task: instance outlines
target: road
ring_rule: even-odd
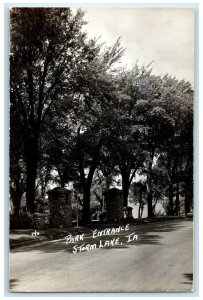
[[[66,244],[64,240],[53,241],[45,242],[40,244],[21,247],[11,250],[10,257],[10,290],[13,292],[141,292],[192,291],[193,263],[193,222],[190,220],[174,220],[157,223],[151,223],[140,225],[130,225],[130,230],[127,232],[122,232],[116,236],[122,241],[122,245],[118,245],[116,248],[112,247],[96,248],[96,250],[72,253],[72,249],[75,244]],[[138,239],[128,243],[125,235],[134,232],[138,235]],[[82,243],[91,243],[92,239],[87,236]],[[111,239],[116,237],[112,235],[111,237],[108,236],[104,239]]]

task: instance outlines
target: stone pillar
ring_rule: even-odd
[[[109,189],[105,194],[106,211],[107,217],[107,222],[119,222],[122,220],[123,220],[124,213],[123,206],[123,196],[122,191],[116,188],[111,188],[113,189]]]
[[[44,199],[38,198],[40,199],[35,200],[35,204],[36,210],[35,208],[35,213],[32,214],[31,217],[32,222],[31,223],[34,229],[43,229],[48,227],[49,223],[49,203],[48,199]]]
[[[50,209],[49,226],[52,227],[64,227],[71,226],[72,224],[72,218],[71,197],[71,191],[65,188],[57,187],[52,190],[48,192],[49,197]]]

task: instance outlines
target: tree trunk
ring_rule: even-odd
[[[83,190],[83,207],[82,222],[83,224],[87,224],[91,221],[90,218],[90,191],[94,174],[98,164],[100,150],[101,148],[101,143],[99,142],[94,148],[92,159],[89,171],[87,178],[86,178],[85,174],[84,161],[84,153],[81,152],[81,146],[82,146],[80,138],[80,126],[78,129],[78,139],[77,144],[78,148],[77,150],[79,167],[80,179]]]
[[[190,196],[187,189],[185,189],[185,215],[187,216],[188,213],[190,213]]]
[[[142,218],[143,210],[143,204],[141,203],[139,203],[138,216],[138,218]]]
[[[16,182],[16,187],[15,191],[11,186],[10,189],[10,195],[13,206],[13,214],[15,215],[19,215],[21,203],[21,199],[23,194],[23,191],[22,193],[18,184],[18,182]]]
[[[174,215],[173,204],[173,183],[170,183],[169,186],[169,210],[168,214],[169,216],[173,216]]]
[[[127,173],[129,172],[124,171],[122,172],[121,173],[122,179],[122,183],[123,199],[123,206],[126,207],[128,206],[128,199],[130,184],[130,179],[129,181],[130,174]]]
[[[179,187],[179,182],[177,182],[176,187],[176,215],[179,216],[180,214],[180,203],[179,194],[180,196]]]
[[[152,199],[153,199],[152,195],[152,191],[150,191],[147,195],[148,210],[148,218],[154,217],[153,207],[152,204]]]
[[[41,181],[41,198],[44,199],[45,199],[46,193],[46,189],[47,183],[43,181]]]
[[[63,189],[65,187],[65,183],[63,173],[63,171],[61,171],[59,166],[57,162],[56,165],[56,166],[60,180],[60,184]]]
[[[138,218],[141,218],[142,216],[143,207],[142,202],[142,192],[140,187],[139,196],[139,205],[138,214]]]
[[[30,213],[34,213],[35,209],[35,184],[37,173],[38,153],[38,139],[37,137],[35,138],[28,138],[26,141],[25,151],[26,165],[26,203],[27,209]]]
[[[147,197],[148,213],[148,218],[154,217],[153,207],[152,203],[153,199],[152,180],[152,162],[150,162],[149,165],[147,179],[146,185],[147,191]]]
[[[141,210],[140,218],[141,217],[142,219],[144,207],[142,203]]]
[[[13,214],[16,216],[18,216],[20,212],[21,201],[21,197],[18,197],[16,194],[16,197],[11,199],[13,204]]]
[[[129,188],[130,184],[129,186],[129,181],[128,183],[126,182],[123,186],[123,203],[124,207],[127,207],[128,206],[128,202]]]
[[[83,205],[82,222],[83,224],[87,224],[90,223],[91,220],[90,219],[91,215],[90,217],[90,191],[91,185],[90,187],[87,183],[83,188]]]
[[[110,185],[111,179],[110,180],[109,175],[106,175],[105,178],[105,191],[108,191],[110,189]]]
[[[26,175],[27,179],[26,186],[26,201],[27,209],[30,213],[34,213],[35,209],[35,185],[37,170],[37,159],[34,157],[28,159],[26,165]]]

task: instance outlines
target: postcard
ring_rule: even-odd
[[[95,293],[193,292],[193,233],[194,229],[193,216],[195,205],[193,183],[193,142],[194,66],[194,8],[182,7],[162,7],[110,6],[69,7],[65,4],[61,7],[15,6],[10,9],[10,38],[9,51],[10,89],[9,93],[10,113],[9,173],[10,177],[9,221],[10,231],[9,277],[11,293],[55,292],[66,293]]]

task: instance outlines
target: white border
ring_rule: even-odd
[[[109,294],[84,294],[82,298],[80,294],[56,293],[47,293],[27,294],[15,293],[5,294],[5,289],[4,280],[7,281],[7,275],[7,271],[1,267],[0,293],[1,299],[9,297],[16,299],[20,297],[26,299],[38,297],[57,299],[60,297],[67,297],[71,299],[81,299],[85,297],[105,297],[106,299],[110,299],[120,297],[127,299],[129,297],[134,297],[142,299],[146,299],[150,297],[158,297],[160,300],[171,296],[176,299],[182,298],[185,299],[196,297],[200,298],[202,295],[201,276],[203,261],[201,253],[203,253],[202,244],[202,238],[199,232],[202,227],[201,215],[202,209],[202,193],[200,189],[201,171],[203,167],[201,154],[203,151],[201,134],[202,124],[202,89],[201,85],[202,75],[201,77],[202,59],[201,54],[203,51],[201,38],[203,34],[202,30],[203,26],[202,21],[202,17],[203,5],[201,0],[197,1],[176,1],[175,3],[172,1],[151,1],[143,2],[134,0],[130,0],[126,3],[118,0],[107,1],[98,0],[93,2],[80,0],[72,1],[59,1],[57,4],[56,0],[41,0],[27,1],[23,0],[15,1],[4,0],[0,2],[0,28],[1,32],[0,36],[1,42],[0,46],[1,58],[0,64],[1,68],[0,82],[1,86],[0,111],[1,115],[0,122],[1,151],[0,162],[1,169],[0,190],[2,194],[0,201],[0,211],[1,215],[0,220],[0,225],[1,233],[0,238],[3,243],[4,242],[0,248],[1,255],[0,265],[4,267],[4,263],[8,257],[8,247],[7,243],[8,225],[6,212],[8,206],[6,205],[8,189],[8,182],[7,184],[8,174],[7,170],[8,162],[8,145],[4,146],[8,141],[7,133],[8,131],[8,116],[7,118],[8,107],[5,103],[4,98],[8,96],[8,69],[7,71],[8,65],[5,59],[8,55],[8,48],[4,41],[4,34],[8,37],[8,28],[4,28],[4,4],[11,6],[61,6],[65,5],[76,6],[123,6],[132,5],[149,7],[150,6],[182,6],[186,7],[192,5],[199,4],[199,52],[200,56],[198,62],[198,54],[197,43],[196,46],[196,86],[195,84],[196,93],[199,89],[199,101],[196,102],[195,121],[195,143],[196,147],[195,160],[195,176],[196,180],[195,185],[196,202],[199,198],[199,205],[196,204],[196,225],[199,214],[199,226],[195,226],[195,236],[197,240],[199,234],[199,265],[196,259],[198,255],[197,243],[195,244],[195,259],[196,267],[201,266],[199,270],[199,280],[200,284],[199,289],[199,295],[178,293],[160,294],[134,294]],[[198,86],[197,78],[199,74],[199,84]],[[5,64],[5,70],[3,67]]]

